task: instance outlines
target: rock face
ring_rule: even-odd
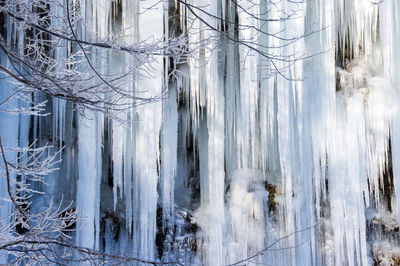
[[[399,245],[392,242],[383,242],[379,243],[374,243],[372,247],[372,249],[373,261],[374,265],[400,265],[400,247]]]

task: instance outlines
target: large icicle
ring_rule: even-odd
[[[400,19],[400,5],[397,1],[389,0],[390,1],[385,1],[380,5],[379,12],[380,35],[382,47],[383,67],[383,76],[390,80],[394,89],[394,103],[392,123],[391,138],[393,173],[393,177],[394,181],[397,207],[397,220],[400,224],[400,136],[400,109],[398,104],[400,96],[400,76],[398,72],[400,68],[400,52],[397,46],[400,41],[399,21]]]
[[[161,171],[160,175],[161,189],[161,199],[163,210],[163,219],[172,226],[174,221],[169,221],[174,212],[174,186],[176,174],[177,160],[177,151],[178,129],[177,95],[176,90],[177,92],[176,84],[171,84],[168,88],[168,99],[163,101],[163,110],[162,114],[163,118],[163,122],[161,140]]]
[[[93,115],[90,119],[83,117],[79,117],[79,122],[78,145],[79,149],[78,154],[78,175],[76,207],[79,214],[83,219],[78,221],[77,228],[85,228],[77,231],[77,245],[90,248],[98,248],[98,244],[100,229],[99,224],[100,212],[100,190],[101,164],[100,135],[102,131],[101,121]]]
[[[226,252],[227,262],[235,263],[253,255],[265,247],[265,217],[268,192],[265,191],[264,176],[262,169],[260,150],[260,138],[258,114],[259,96],[259,72],[254,70],[258,68],[261,61],[256,51],[245,46],[240,46],[228,42],[225,46],[226,60],[225,102],[226,152],[225,157],[228,173],[227,180],[229,189],[227,205],[226,230],[226,240],[229,244]],[[233,24],[237,13],[240,32],[240,41],[251,43],[258,50],[257,44],[264,45],[259,39],[259,31],[257,30],[262,22],[253,17],[259,17],[265,6],[260,6],[259,1],[253,2],[242,2],[240,9],[234,5],[228,5],[227,14],[228,19]],[[264,256],[259,256],[252,261],[259,263],[265,263]],[[234,38],[234,25],[229,25],[230,38]]]
[[[78,213],[83,216],[84,220],[77,222],[78,227],[85,227],[85,229],[77,231],[76,241],[77,245],[92,248],[99,248],[100,222],[100,199],[101,161],[101,151],[103,128],[103,118],[101,114],[89,112],[79,116],[78,123],[78,175],[76,203]],[[92,1],[86,1],[81,3],[82,12],[87,14],[84,21],[92,33],[96,33],[100,37],[105,37],[108,33],[108,16],[110,8],[110,1],[106,0],[102,0],[93,5]],[[93,65],[100,69],[104,69],[104,59],[95,58],[91,58]],[[84,38],[91,38],[82,34]]]
[[[159,133],[160,135],[162,112],[161,103],[157,102],[141,106],[136,107],[134,111],[133,124],[134,154],[133,209],[133,232],[134,242],[133,251],[135,256],[152,260],[154,259],[155,251],[156,218],[157,198],[157,191],[159,156]],[[141,41],[162,39],[163,35],[163,5],[159,0],[141,2],[137,1],[139,9],[134,14],[139,16],[139,31],[137,33]],[[162,57],[159,57],[152,65],[150,76],[145,72],[140,72],[136,81],[136,87],[138,95],[142,97],[153,97],[161,94],[163,77]]]
[[[259,146],[257,142],[258,138],[256,132],[257,132],[256,123],[258,108],[258,82],[257,71],[255,71],[258,67],[258,53],[253,49],[240,44],[239,49],[240,70],[239,68],[240,78],[240,108],[237,108],[236,116],[240,117],[239,131],[237,134],[241,137],[239,146],[240,158],[239,167],[244,168],[258,168],[258,160],[257,156],[259,152],[258,150]],[[260,21],[254,18],[254,16],[259,17],[260,11],[260,1],[243,1],[238,11],[240,40],[246,43],[254,43],[255,48],[258,49],[257,45],[259,38],[259,33],[257,30],[260,26]]]
[[[112,135],[116,138],[125,136],[123,151],[116,151],[123,154],[124,167],[123,171],[124,183],[123,181],[124,193],[125,212],[126,222],[126,227],[129,233],[132,233],[133,213],[133,204],[137,204],[133,200],[133,165],[135,153],[133,147],[134,140],[133,137],[133,127],[134,123],[133,110],[129,110],[124,118],[129,121],[128,125],[124,128],[126,132],[119,137],[118,134]],[[137,30],[139,22],[138,7],[138,1],[122,0],[122,27],[124,34],[124,41],[128,44],[132,44],[139,39]],[[130,84],[128,84],[128,91],[132,91],[132,95],[134,93],[135,85],[134,77],[135,73],[130,74]],[[130,56],[124,58],[122,61],[129,66],[133,63],[134,59]],[[116,199],[115,181],[114,183],[114,204],[116,204],[117,198]],[[116,161],[115,157],[114,161]]]
[[[281,181],[281,187],[283,194],[282,215],[279,226],[280,232],[279,238],[299,230],[298,234],[291,235],[278,247],[293,246],[299,246],[294,250],[286,250],[286,256],[282,256],[277,264],[297,264],[312,265],[312,257],[311,250],[308,245],[312,243],[312,235],[309,230],[300,231],[313,225],[314,221],[312,212],[309,207],[312,201],[311,196],[313,194],[311,174],[301,160],[309,160],[309,155],[303,145],[307,145],[307,137],[304,133],[303,121],[306,121],[304,109],[304,83],[299,81],[304,76],[303,63],[299,58],[305,52],[304,39],[298,39],[295,43],[279,42],[282,47],[278,54],[283,55],[288,58],[289,62],[284,59],[276,63],[279,73],[276,78],[277,117],[278,135],[276,140],[279,146],[279,154]],[[305,33],[304,16],[306,9],[306,3],[295,3],[282,1],[279,7],[283,10],[291,10],[296,12],[296,16],[280,24],[284,37],[289,39]]]
[[[206,57],[208,61],[205,74],[205,80],[199,80],[200,84],[206,84],[207,119],[208,139],[208,143],[199,143],[200,146],[207,145],[207,156],[204,148],[200,148],[200,167],[206,167],[207,171],[201,170],[200,176],[201,190],[201,205],[196,214],[196,218],[204,233],[203,262],[209,265],[225,265],[224,236],[224,183],[225,178],[224,163],[224,91],[222,75],[222,67],[220,63],[217,50],[218,42],[215,38],[215,32],[207,30],[203,33],[205,39],[209,39],[206,49]],[[206,8],[209,13],[215,16],[221,16],[221,1],[212,1]],[[204,20],[215,29],[221,28],[220,22],[209,16],[202,15]],[[207,159],[207,163],[202,160]]]
[[[326,211],[323,207],[327,202],[326,179],[326,171],[328,165],[330,145],[334,146],[335,116],[335,49],[335,44],[334,13],[334,1],[318,0],[307,5],[305,24],[305,33],[310,35],[305,37],[306,55],[314,55],[310,58],[304,60],[304,90],[302,95],[303,117],[302,143],[301,154],[303,182],[306,189],[304,212],[309,216],[309,226],[318,225],[309,230],[312,262],[317,265],[323,263],[332,264],[329,244],[330,234],[321,235],[317,233],[327,226],[322,218],[326,216]],[[328,239],[324,244],[329,247],[321,250],[319,242]]]
[[[161,171],[160,176],[161,198],[161,202],[163,210],[163,219],[169,228],[172,228],[174,224],[174,206],[175,180],[177,172],[178,127],[178,109],[177,102],[179,86],[177,81],[173,82],[169,80],[167,73],[175,70],[168,67],[173,67],[165,63],[163,85],[167,93],[167,99],[164,100],[162,104],[162,118],[161,147]],[[164,33],[167,40],[171,37],[170,35],[176,34],[177,25],[170,31],[169,27],[170,19],[168,15],[169,8],[174,8],[169,1],[163,1],[164,17]]]

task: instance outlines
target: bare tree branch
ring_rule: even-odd
[[[61,208],[61,203],[55,210],[51,201],[47,209],[40,213],[32,213],[21,207],[21,198],[13,192],[12,183],[9,166],[16,167],[15,165],[7,161],[1,135],[0,137],[0,149],[4,166],[8,194],[13,206],[16,210],[10,218],[11,225],[0,226],[0,250],[15,257],[15,263],[20,262],[27,264],[31,262],[46,263],[54,263],[62,265],[66,265],[73,262],[86,262],[94,265],[106,263],[112,265],[118,265],[133,262],[139,262],[148,265],[183,265],[178,262],[160,262],[138,258],[120,255],[110,254],[88,248],[77,246],[68,241],[69,236],[65,233],[71,231],[70,226],[75,223],[77,218],[76,211],[68,211],[72,205],[69,205],[65,208]],[[15,226],[22,222],[28,231],[22,234],[15,233]],[[28,163],[30,159],[20,162],[19,168],[29,168],[29,165],[37,165],[37,161]],[[27,148],[24,152],[33,152],[37,156],[37,152],[41,153],[44,149],[35,149]],[[19,193],[29,193],[25,186],[19,190]],[[53,163],[48,161],[43,164],[48,165]]]

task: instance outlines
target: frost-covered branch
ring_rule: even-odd
[[[72,207],[72,203],[62,208],[62,202],[55,207],[52,199],[45,211],[35,212],[30,210],[30,199],[33,193],[41,193],[31,189],[28,183],[28,177],[31,182],[44,182],[44,177],[56,169],[58,152],[52,155],[45,154],[49,151],[50,145],[39,148],[33,148],[34,144],[23,149],[14,149],[19,155],[14,162],[9,162],[6,157],[6,152],[0,135],[0,148],[2,159],[2,172],[0,178],[6,178],[8,195],[14,209],[11,215],[0,220],[0,251],[11,258],[10,264],[24,264],[29,265],[54,263],[58,265],[66,265],[70,263],[84,262],[94,265],[109,263],[114,265],[134,262],[138,262],[149,265],[175,265],[180,263],[172,262],[159,262],[126,256],[109,254],[73,244],[69,233],[76,230],[75,225],[78,218],[77,213]],[[12,176],[26,176],[25,181],[19,181]]]
[[[206,47],[214,37],[224,38],[245,48],[244,54],[256,54],[266,60],[267,70],[272,74],[277,73],[286,78],[285,70],[296,61],[305,59],[313,55],[283,54],[278,52],[282,48],[296,45],[299,40],[322,29],[318,29],[304,34],[286,35],[283,28],[272,31],[267,27],[268,23],[280,23],[297,17],[297,10],[278,10],[276,1],[268,1],[257,4],[252,1],[234,1],[230,3],[243,18],[239,21],[232,20],[222,14],[217,15],[207,11],[206,7],[184,0],[177,0],[186,10],[182,18],[186,24],[186,32],[146,40],[124,41],[135,37],[124,34],[127,29],[120,29],[121,33],[102,36],[98,33],[88,30],[84,22],[81,7],[81,1],[69,1],[52,0],[48,1],[30,0],[0,1],[0,16],[6,26],[0,32],[0,54],[6,55],[7,60],[0,64],[0,69],[14,84],[18,93],[25,99],[27,107],[22,110],[15,108],[0,108],[1,111],[18,112],[37,115],[43,112],[44,102],[35,103],[31,98],[39,91],[55,97],[74,102],[78,108],[102,112],[107,115],[123,112],[135,106],[161,100],[166,95],[164,90],[154,96],[138,89],[132,91],[131,85],[136,80],[152,76],[153,72],[152,65],[164,58],[173,59],[175,66],[194,58],[207,49],[219,50],[215,47]],[[122,69],[114,70],[106,67],[110,53],[131,57]],[[186,34],[197,30],[201,31],[202,38],[196,41]],[[169,77],[179,76],[178,69],[170,69]],[[197,29],[194,25],[197,19],[206,27]],[[260,36],[271,39],[270,43],[260,42]],[[11,32],[15,32],[15,38],[9,39],[5,37]],[[254,32],[247,36],[239,33],[245,31]],[[218,21],[221,27],[213,25],[212,21]],[[253,23],[249,23],[245,18],[252,19]],[[212,32],[207,38],[206,32]],[[300,4],[304,1],[296,1]]]
[[[235,14],[239,16],[239,20],[236,16],[234,19],[228,15],[222,13],[217,15],[207,11],[209,5],[201,6],[193,2],[185,0],[177,0],[177,2],[183,5],[192,18],[184,17],[193,24],[196,19],[205,26],[204,32],[209,32],[211,39],[219,40],[224,39],[243,48],[244,55],[256,55],[264,60],[266,65],[266,70],[271,75],[277,74],[285,79],[296,80],[285,72],[290,66],[299,61],[304,60],[327,51],[322,51],[312,54],[298,54],[290,51],[291,49],[306,37],[317,33],[326,30],[326,28],[315,28],[308,32],[300,33],[287,33],[287,29],[281,27],[286,21],[301,18],[299,11],[305,7],[305,1],[276,0],[260,1],[260,2],[244,0],[234,1],[229,2],[235,10]],[[281,10],[278,6],[278,2],[287,2],[299,5],[299,10]],[[272,30],[270,25],[274,25],[276,29]],[[287,53],[281,53],[284,48]],[[229,9],[226,5],[224,9]],[[213,47],[210,49],[218,50]]]
[[[12,1],[0,2],[0,17],[5,22],[0,33],[0,54],[6,55],[6,59],[0,65],[0,72],[4,73],[16,87],[17,94],[43,92],[51,96],[74,102],[78,108],[87,109],[104,113],[110,115],[130,109],[131,107],[161,100],[164,95],[163,91],[156,95],[149,95],[142,91],[132,91],[131,84],[136,80],[153,75],[152,64],[161,60],[165,57],[173,58],[175,62],[184,62],[194,54],[201,44],[193,45],[189,48],[184,35],[168,39],[162,36],[156,38],[131,42],[123,41],[129,38],[134,40],[134,36],[116,35],[100,36],[97,32],[87,31],[81,13],[79,1],[63,1],[53,0],[44,2],[35,0],[21,1]],[[122,69],[115,69],[105,68],[111,51],[116,56],[126,56],[131,58]],[[25,113],[37,115],[43,109],[43,103],[36,103],[34,107],[26,108]],[[12,32],[16,32],[15,38],[10,39],[6,36]],[[15,112],[17,109],[6,109],[5,111]],[[95,67],[92,61],[97,62]]]

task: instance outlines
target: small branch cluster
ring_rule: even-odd
[[[27,114],[37,115],[44,111],[44,102],[35,102],[32,98],[35,92],[43,92],[51,96],[67,100],[75,103],[77,107],[101,112],[107,114],[125,111],[131,107],[161,100],[165,92],[150,96],[146,91],[132,91],[132,85],[135,80],[153,75],[152,64],[166,57],[172,58],[177,62],[184,62],[193,55],[201,44],[188,46],[184,35],[173,38],[166,38],[162,36],[129,44],[124,42],[129,36],[122,34],[111,34],[105,37],[101,37],[92,32],[87,31],[80,10],[80,1],[65,1],[17,0],[15,1],[0,1],[0,18],[7,27],[0,30],[0,54],[6,55],[7,61],[0,65],[0,71],[14,83],[17,94],[27,102],[26,108],[11,108],[12,102],[8,101],[0,104],[1,111],[20,112]],[[109,67],[110,52],[123,55],[129,58],[123,68],[114,70]],[[14,33],[12,38],[9,38],[10,31]]]
[[[33,148],[34,144],[26,148],[11,150],[19,154],[14,162],[9,162],[6,157],[6,152],[0,135],[0,148],[2,160],[0,165],[2,169],[0,178],[5,178],[7,182],[7,191],[13,210],[10,215],[0,220],[0,253],[11,259],[10,264],[23,264],[30,265],[37,264],[41,265],[54,263],[58,265],[65,265],[71,263],[84,262],[95,265],[107,263],[115,265],[133,262],[140,262],[144,264],[159,265],[180,264],[173,262],[158,262],[132,257],[108,254],[91,249],[74,245],[71,241],[71,232],[75,231],[75,224],[78,218],[76,211],[72,207],[72,203],[62,208],[62,202],[55,207],[52,199],[44,211],[38,212],[30,211],[32,193],[41,193],[30,188],[29,183],[36,182],[44,182],[44,178],[50,173],[56,170],[58,153],[48,154],[52,146],[46,146],[39,148]]]
[[[212,39],[217,40],[224,39],[243,48],[244,57],[243,62],[249,56],[257,55],[261,59],[259,63],[261,64],[269,76],[277,75],[289,80],[296,80],[286,72],[294,63],[309,58],[318,54],[313,54],[309,55],[291,51],[293,47],[306,37],[321,31],[326,30],[320,28],[309,31],[292,34],[287,33],[287,29],[283,28],[284,22],[300,18],[299,9],[305,8],[305,0],[294,1],[288,0],[271,0],[261,1],[258,3],[246,0],[233,0],[226,3],[225,9],[228,9],[228,4],[235,10],[234,15],[229,13],[229,11],[225,11],[225,15],[216,15],[207,11],[208,4],[201,6],[193,2],[186,0],[176,0],[187,10],[185,18],[193,28],[196,21],[205,26],[196,30],[201,31],[203,36],[207,31],[211,36],[208,40]],[[298,5],[297,9],[291,10],[281,9],[280,3],[285,2]],[[243,19],[238,19],[235,15],[240,15]],[[248,34],[243,34],[244,31],[248,31]],[[215,21],[219,22],[219,25],[214,23]],[[214,46],[210,50],[216,50]]]

